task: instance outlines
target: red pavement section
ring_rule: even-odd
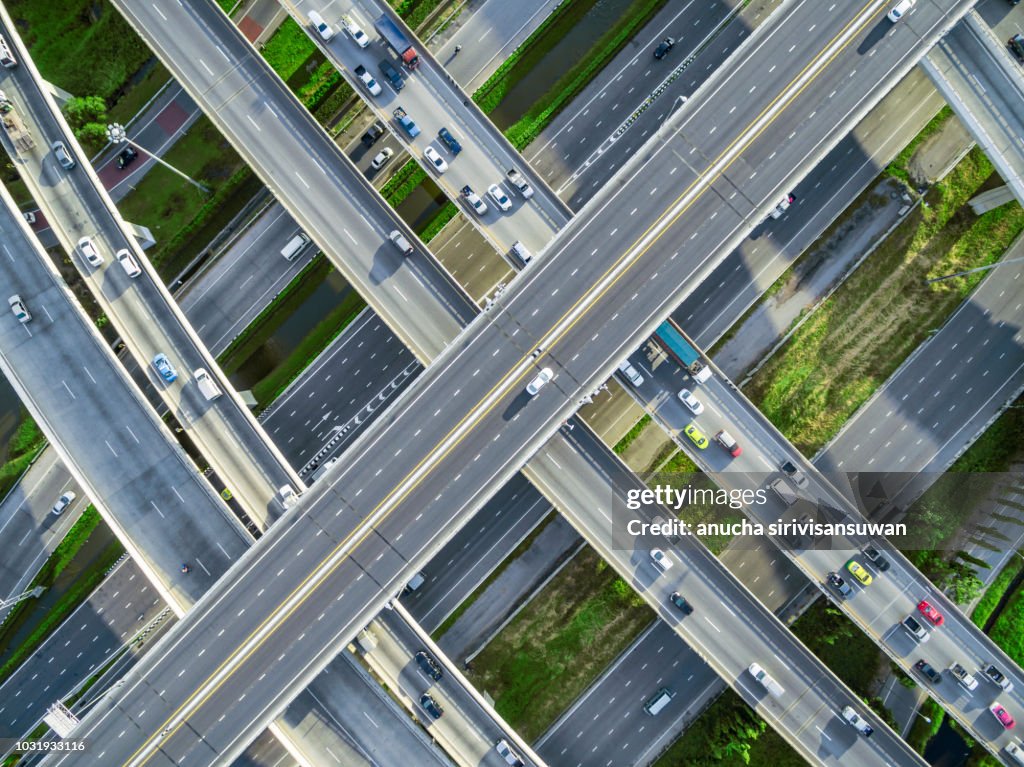
[[[237,24],[240,30],[250,43],[255,43],[256,40],[263,31],[264,27],[247,15]]]

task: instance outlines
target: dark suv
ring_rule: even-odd
[[[423,672],[436,681],[441,679],[443,675],[442,669],[436,661],[427,653],[421,650],[415,654],[415,659]]]
[[[380,60],[379,65],[380,71],[391,84],[396,91],[400,91],[404,86],[405,82],[403,77],[393,66],[388,60]]]
[[[665,57],[674,46],[675,40],[671,37],[666,37],[656,48],[654,51],[654,58],[660,60]]]
[[[442,127],[438,132],[438,136],[440,139],[447,147],[452,154],[456,155],[461,152],[461,145],[449,131],[447,128]]]
[[[364,147],[369,148],[373,146],[385,133],[385,129],[383,125],[380,121],[374,121],[374,122],[361,138],[361,142]]]

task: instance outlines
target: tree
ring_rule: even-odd
[[[107,108],[104,100],[98,96],[88,96],[84,97],[73,97],[64,104],[63,111],[76,137],[86,151],[91,154],[100,150],[107,142],[106,130],[108,122]]]

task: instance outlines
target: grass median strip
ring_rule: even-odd
[[[34,458],[46,444],[46,439],[36,423],[31,417],[25,415],[17,429],[8,442],[6,460],[0,468],[0,499],[4,498],[31,464]]]
[[[965,205],[993,176],[993,167],[980,151],[974,150],[942,181],[926,194],[927,205],[918,207],[879,247],[877,251],[795,332],[788,342],[756,373],[746,388],[746,394],[785,435],[805,453],[814,454],[876,390],[923,340],[946,320],[984,275],[979,274],[926,286],[924,279],[995,262],[1024,227],[1024,211],[1014,202],[978,217]]]
[[[497,711],[529,741],[535,740],[654,619],[654,613],[632,589],[591,548],[586,548],[564,567],[532,601],[528,610],[521,611],[487,646],[473,661],[470,676],[478,688],[492,696]]]

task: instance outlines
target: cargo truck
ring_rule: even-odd
[[[394,21],[385,14],[379,17],[373,24],[381,36],[396,52],[408,69],[412,70],[419,66],[419,57],[410,40]]]
[[[711,369],[703,362],[700,354],[684,337],[671,320],[667,320],[659,326],[655,333],[654,338],[667,354],[688,371],[695,381],[699,383],[706,382],[712,375]]]
[[[0,112],[4,129],[17,151],[27,151],[35,145],[30,132],[14,109],[12,104],[1,91],[0,94]]]

